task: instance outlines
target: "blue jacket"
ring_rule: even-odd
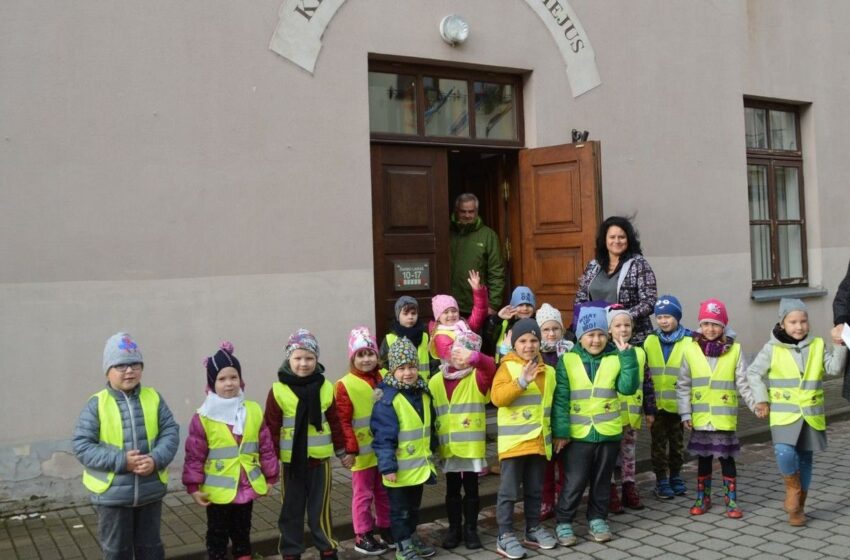
[[[167,488],[158,477],[157,471],[169,465],[175,456],[179,443],[179,427],[161,395],[158,413],[159,433],[152,450],[148,448],[147,436],[139,395],[141,384],[128,394],[113,389],[107,385],[107,389],[116,400],[121,415],[124,440],[123,450],[100,442],[100,419],[98,413],[98,398],[91,397],[78,418],[72,439],[74,453],[83,466],[116,473],[111,486],[102,494],[91,494],[92,504],[108,506],[140,506],[160,500],[165,495]],[[155,471],[150,475],[142,477],[126,470],[126,452],[137,448],[141,454],[151,454],[155,463]]]
[[[424,414],[422,394],[403,391],[388,386],[381,382],[377,388],[383,393],[373,408],[370,423],[370,427],[373,437],[372,447],[376,454],[378,461],[378,469],[381,474],[393,473],[398,471],[396,455],[398,444],[399,421],[392,403],[395,398],[406,398],[418,413],[420,418],[424,418]],[[431,439],[430,446],[432,453],[438,449],[438,441],[434,424],[436,416],[432,404],[431,409]]]

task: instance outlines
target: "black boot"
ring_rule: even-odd
[[[478,549],[482,548],[482,544],[477,532],[478,515],[480,510],[480,502],[478,498],[474,498],[464,497],[463,502],[463,509],[465,520],[463,533],[466,549]]]
[[[462,501],[460,496],[447,496],[445,502],[449,523],[449,527],[442,543],[442,547],[446,549],[452,549],[457,547],[461,543],[462,537]]]

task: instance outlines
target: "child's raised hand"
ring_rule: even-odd
[[[508,320],[514,317],[516,313],[516,309],[510,305],[508,305],[500,309],[498,313],[498,317],[504,320]]]
[[[208,494],[204,493],[200,491],[195,492],[190,494],[196,504],[200,506],[205,507],[209,506],[210,502],[208,498]]]
[[[388,473],[382,476],[388,481],[391,482],[397,482],[397,474],[395,473]]]
[[[527,383],[533,382],[537,375],[538,371],[538,363],[537,359],[531,360],[523,366],[522,375],[524,379]]]
[[[478,271],[474,270],[470,270],[468,273],[468,282],[472,289],[474,291],[478,290],[481,286],[480,281],[480,275]]]
[[[763,419],[769,416],[770,410],[769,404],[766,402],[757,403],[754,407],[754,412],[757,418]]]
[[[468,349],[460,347],[453,347],[451,353],[452,361],[456,361],[465,364],[469,364],[469,360],[472,354],[472,351]]]
[[[627,340],[623,339],[614,338],[614,342],[618,350],[618,351],[622,352],[627,350],[631,348],[631,346],[628,342]]]

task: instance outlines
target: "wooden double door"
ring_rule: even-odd
[[[439,146],[415,146],[372,144],[371,153],[376,329],[381,336],[392,320],[394,303],[400,295],[410,295],[419,301],[421,318],[425,321],[431,317],[430,297],[439,293],[450,293],[450,218],[455,197],[459,192],[474,191],[482,202],[480,212],[487,225],[495,230],[500,237],[506,269],[505,304],[515,285],[527,285],[535,292],[538,308],[544,301],[562,310],[565,323],[570,321],[578,279],[586,263],[593,258],[596,232],[601,216],[600,144],[596,141],[506,152],[496,157],[464,157],[461,149]]]

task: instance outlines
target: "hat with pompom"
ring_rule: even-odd
[[[234,347],[232,343],[228,341],[222,341],[219,346],[219,350],[212,356],[206,358],[203,362],[206,368],[207,374],[207,384],[210,389],[214,390],[217,377],[220,371],[225,368],[230,367],[234,368],[238,374],[241,381],[242,377],[241,365],[237,358],[233,355]]]
[[[359,350],[369,350],[377,355],[379,352],[376,338],[372,335],[367,327],[363,326],[353,328],[350,332],[348,343],[348,357],[350,361]]]

